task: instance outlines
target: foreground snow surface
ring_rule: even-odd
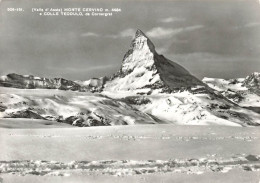
[[[156,125],[119,126],[103,127],[75,128],[22,129],[14,129],[0,128],[0,144],[1,148],[0,161],[0,177],[6,182],[161,182],[259,182],[260,178],[260,128],[244,128],[221,126],[186,126],[164,125]]]

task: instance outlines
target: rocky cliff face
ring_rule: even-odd
[[[253,73],[245,78],[244,83],[243,81],[243,85],[249,88],[257,89],[260,90],[260,73],[256,72]]]

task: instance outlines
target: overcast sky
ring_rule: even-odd
[[[30,74],[48,77],[62,77],[73,80],[86,80],[90,78],[110,75],[119,69],[123,57],[129,46],[136,29],[140,29],[147,34],[155,45],[158,53],[162,53],[169,59],[182,65],[198,78],[209,77],[218,77],[227,78],[244,77],[255,71],[260,72],[260,4],[258,0],[183,0],[179,1],[163,0],[154,1],[150,0],[137,1],[123,0],[106,1],[66,0],[53,1],[49,0],[1,0],[0,5],[1,9],[0,20],[0,74],[4,75],[13,72],[21,74]],[[87,8],[93,7],[102,8],[121,8],[122,12],[110,17],[91,17],[37,16],[31,12],[31,8],[61,8],[63,7],[72,8],[76,7]],[[19,13],[7,12],[9,7],[21,7],[25,11]]]

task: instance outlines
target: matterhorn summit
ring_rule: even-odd
[[[145,35],[141,30],[137,30],[135,37],[132,42],[128,51],[125,55],[123,61],[121,72],[122,73],[124,74],[129,73],[134,70],[135,66],[139,68],[143,66],[148,68],[153,66],[155,64],[153,59],[155,54],[156,54],[155,48],[153,44],[149,39],[149,38],[145,36]]]
[[[104,87],[104,91],[128,91],[148,93],[155,92],[169,92],[171,91],[190,88],[190,87],[199,85],[204,86],[204,84],[195,77],[191,75],[188,71],[178,64],[165,58],[164,56],[157,53],[154,45],[150,39],[140,30],[137,30],[134,38],[131,43],[130,48],[125,55],[120,69],[116,74],[111,77]]]

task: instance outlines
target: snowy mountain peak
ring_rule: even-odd
[[[154,44],[150,41],[150,40],[141,30],[137,30],[136,33],[135,38],[132,40],[130,48],[124,57],[120,73],[124,75],[129,73],[133,71],[134,69],[142,67],[152,67],[154,64],[154,57],[156,53]]]
[[[136,32],[134,39],[132,40],[131,47],[134,50],[148,49],[147,48],[151,50],[149,51],[155,52],[155,47],[154,45],[148,37],[147,37],[139,28]]]
[[[137,29],[135,36],[136,37],[143,36],[148,37],[139,29]]]
[[[155,90],[160,90],[159,92],[171,91],[186,88],[190,88],[194,86],[200,85],[204,85],[203,83],[193,76],[184,68],[178,64],[171,61],[166,58],[162,55],[157,54],[155,47],[151,40],[140,30],[137,30],[134,39],[132,40],[130,48],[124,56],[121,68],[105,85],[104,90],[123,91],[133,91],[138,93],[142,92],[146,93],[148,92],[152,92]]]

